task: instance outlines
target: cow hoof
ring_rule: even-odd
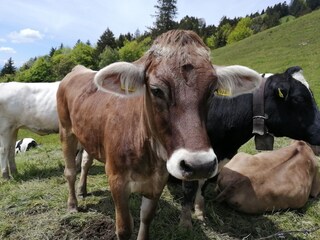
[[[198,220],[201,221],[205,221],[205,220],[204,216],[203,211],[197,210],[196,208],[195,213],[195,215]]]
[[[83,199],[87,197],[88,196],[87,192],[83,193],[78,193],[78,197],[79,199]]]
[[[68,207],[68,212],[71,213],[77,213],[78,212],[78,208],[76,207]]]
[[[77,204],[71,203],[69,203],[68,206],[68,210],[70,213],[74,213],[78,212],[78,209]]]
[[[4,179],[9,180],[10,179],[10,175],[9,174],[5,172],[6,173],[2,173],[3,180]]]

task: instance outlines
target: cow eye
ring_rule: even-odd
[[[164,96],[164,92],[159,88],[153,87],[151,87],[151,91],[152,95],[153,95],[158,98],[162,98],[163,100]]]

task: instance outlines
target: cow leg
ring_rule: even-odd
[[[77,171],[81,172],[79,171],[81,171],[82,163],[82,157],[84,150],[82,146],[78,143],[78,151],[76,157],[76,163]]]
[[[191,211],[194,201],[198,186],[198,181],[183,181],[182,184],[183,193],[182,210],[180,220],[180,226],[190,229],[192,228]]]
[[[87,196],[87,180],[88,172],[93,163],[93,159],[87,152],[82,150],[81,170],[80,181],[79,180],[78,192],[78,196],[85,197]],[[78,158],[78,155],[77,156]]]
[[[198,220],[204,221],[204,207],[205,205],[202,188],[204,185],[205,181],[204,180],[200,180],[202,181],[199,181],[199,187],[198,185],[195,201],[195,216],[196,216]]]
[[[143,196],[142,201],[140,215],[140,224],[138,236],[137,240],[144,240],[149,239],[149,231],[150,225],[155,215],[158,203],[159,198],[149,199]]]
[[[75,188],[76,176],[76,160],[75,160],[77,152],[77,144],[78,142],[74,134],[68,132],[64,129],[61,126],[60,131],[60,138],[61,138],[63,154],[65,159],[65,167],[64,174],[67,180],[68,184],[69,193],[68,200],[68,210],[71,212],[77,212],[77,201]]]
[[[18,130],[14,130],[16,131],[13,131],[10,140],[11,138],[10,145],[8,155],[8,159],[9,167],[11,175],[12,176],[16,174],[17,174],[17,169],[15,159],[15,142],[16,144]]]
[[[15,153],[14,151],[15,147],[15,143],[17,134],[17,130],[13,130],[9,128],[2,131],[1,130],[0,139],[0,153],[1,169],[2,177],[6,179],[10,179],[10,175],[9,168],[11,172],[11,174],[13,174],[17,173],[17,170],[15,162]]]
[[[133,220],[129,210],[129,200],[130,192],[128,188],[128,183],[124,181],[121,178],[121,176],[110,176],[109,174],[109,183],[111,192],[115,206],[116,218],[116,234],[118,239],[121,240],[125,240],[129,239],[132,234],[133,230]]]

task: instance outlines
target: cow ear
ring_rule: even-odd
[[[282,100],[287,100],[288,96],[288,92],[287,89],[278,87],[275,91],[276,91],[275,95],[279,98],[284,99]]]
[[[217,94],[224,96],[236,96],[245,93],[251,92],[260,85],[262,78],[259,73],[247,67],[238,65],[226,66],[216,66],[215,64],[214,68],[218,79]]]
[[[99,71],[97,73],[94,78],[94,82],[99,90],[111,93],[122,96],[133,96],[142,95],[144,92],[145,78],[143,68],[138,65],[132,63],[124,62],[117,62],[107,66]]]

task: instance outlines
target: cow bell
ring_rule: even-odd
[[[265,150],[273,150],[274,140],[274,136],[268,133],[266,133],[262,135],[256,134],[255,135],[254,140],[256,148],[256,150],[262,151]]]

